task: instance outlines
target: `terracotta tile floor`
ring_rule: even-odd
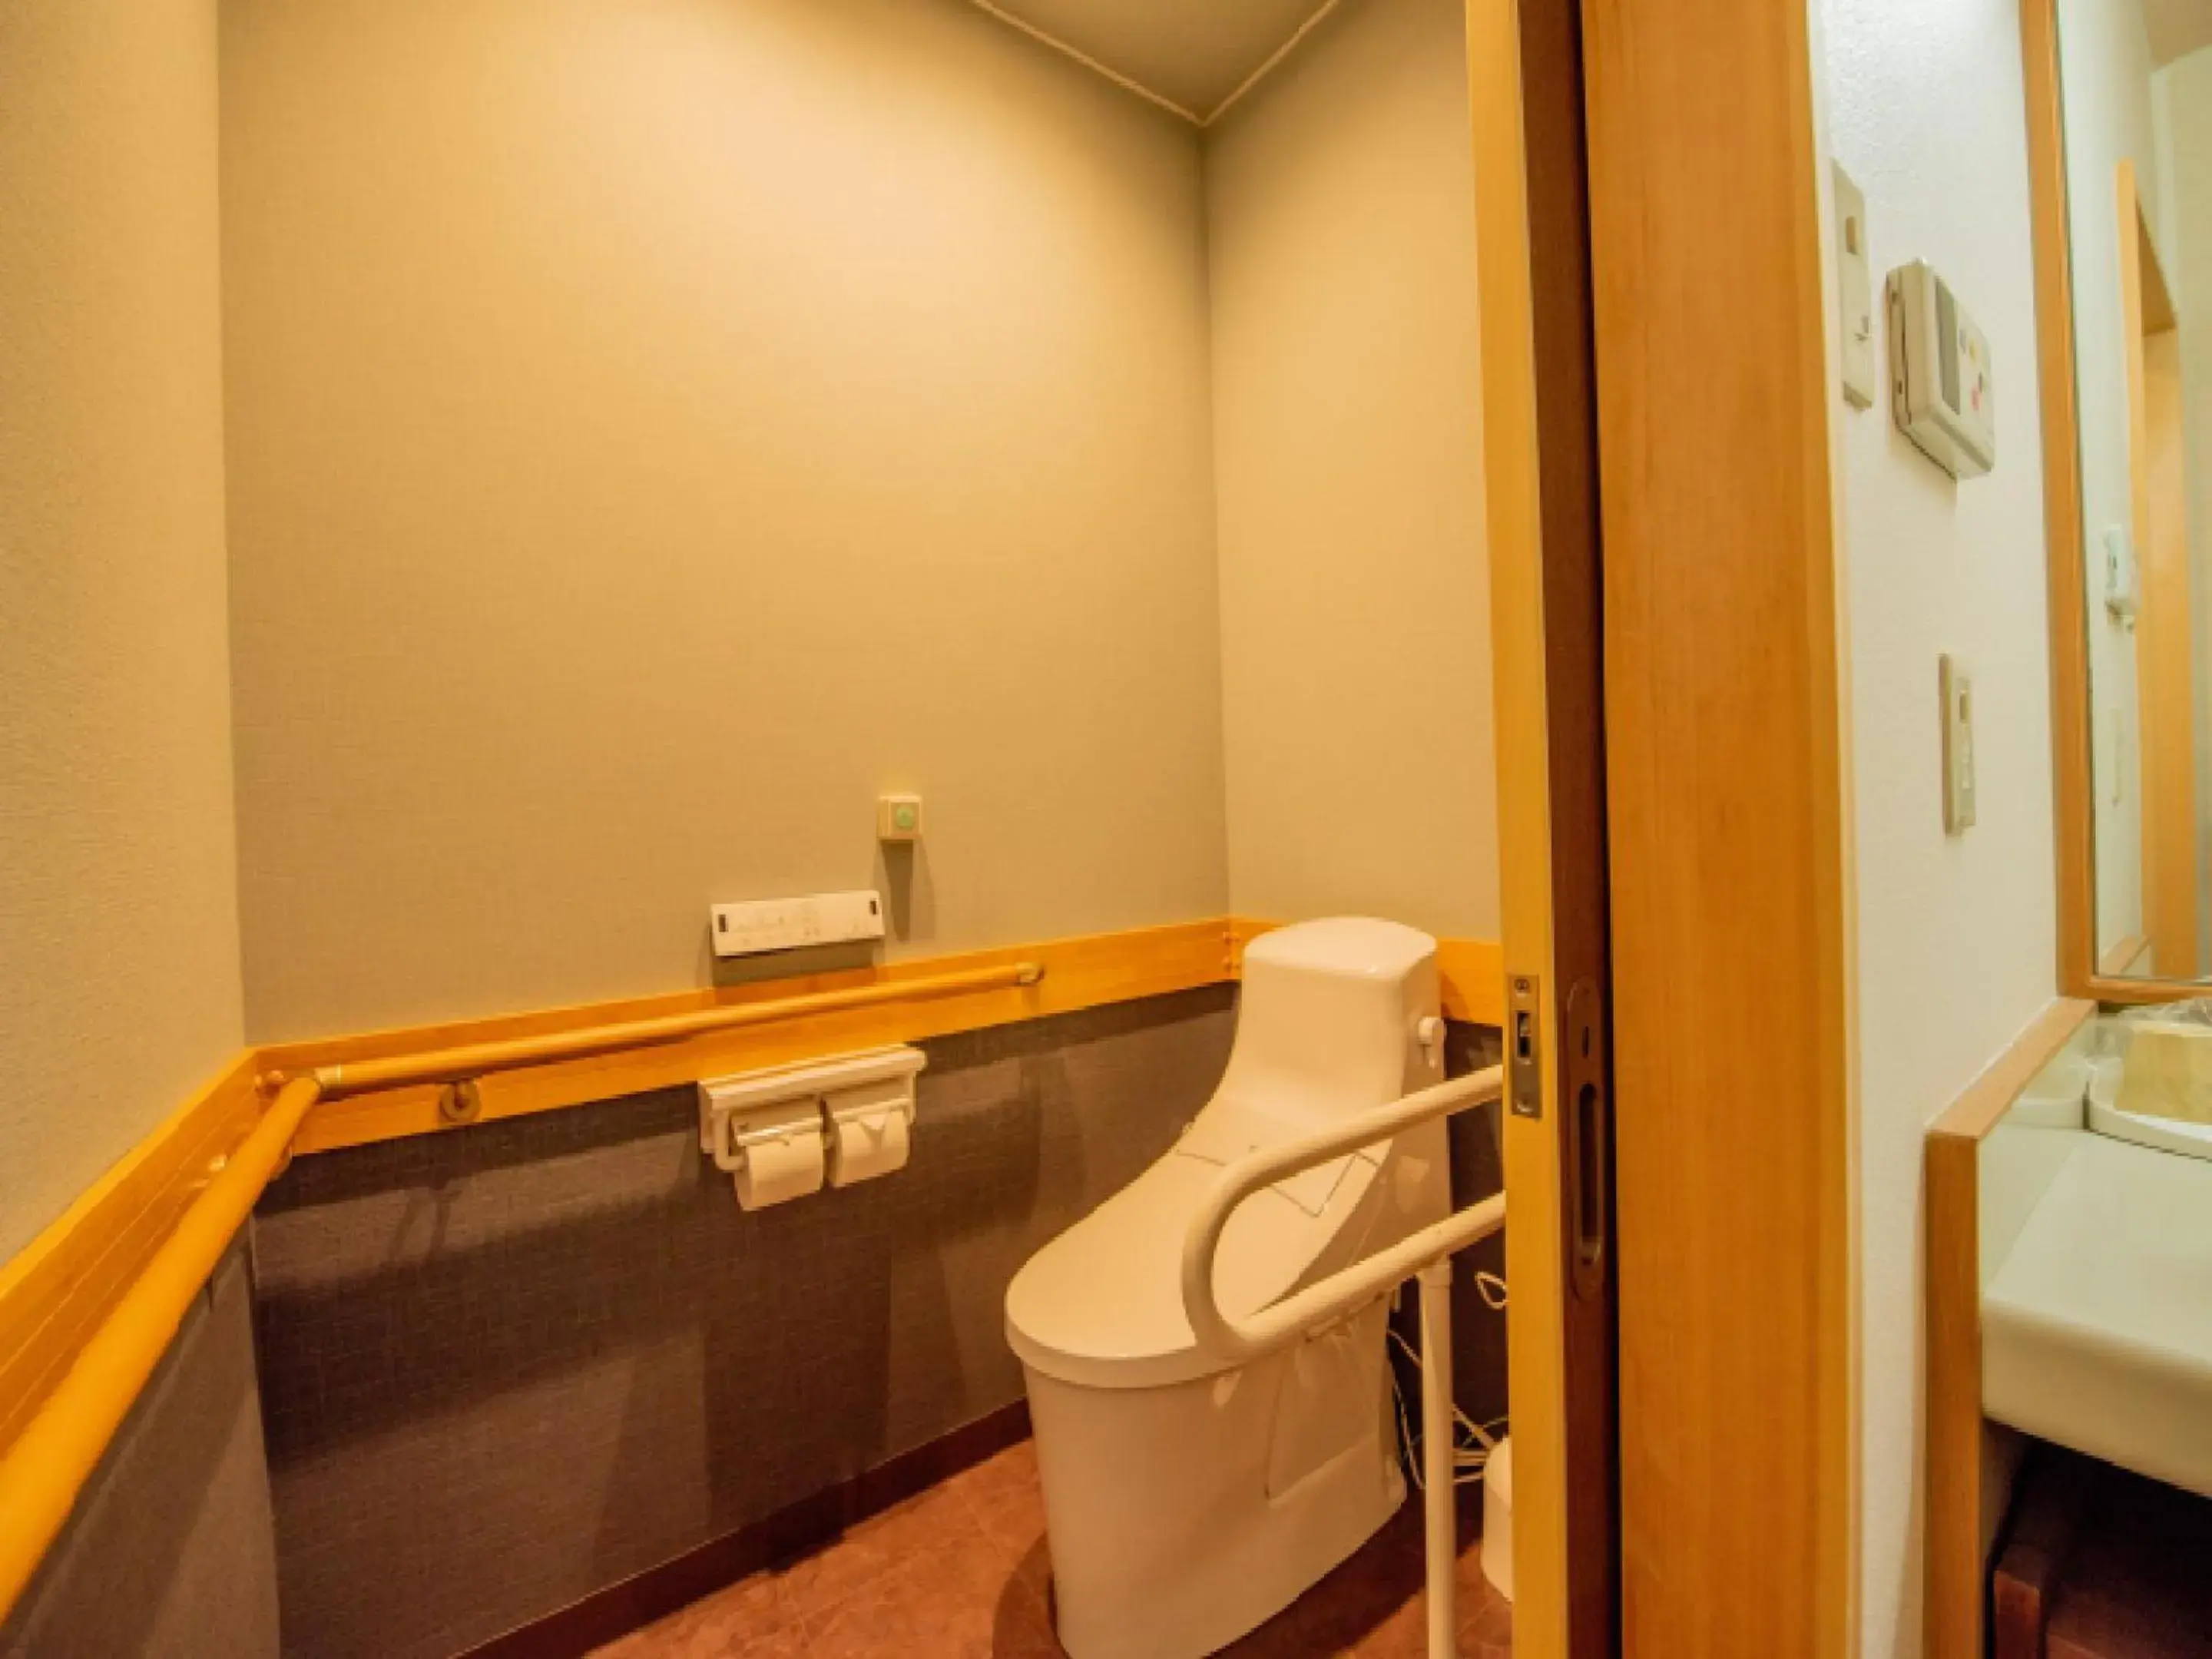
[[[1060,1659],[1047,1608],[1049,1572],[1033,1449],[1027,1441],[847,1533],[837,1543],[783,1570],[759,1573],[599,1651],[618,1659],[847,1659],[896,1655],[912,1659]],[[1364,1548],[1284,1613],[1225,1651],[1231,1659],[1307,1659],[1312,1656],[1360,1656],[1360,1659],[1422,1659],[1425,1650],[1422,1528],[1416,1497]],[[1480,1543],[1463,1546],[1460,1575],[1460,1648],[1464,1659],[1506,1659],[1510,1651],[1510,1608],[1491,1590],[1479,1567]]]

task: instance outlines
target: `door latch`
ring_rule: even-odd
[[[1534,975],[1510,975],[1505,1043],[1510,1109],[1514,1115],[1530,1119],[1542,1118],[1543,1081],[1539,979]]]

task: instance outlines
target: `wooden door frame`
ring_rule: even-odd
[[[1855,1650],[1857,1623],[1853,944],[1820,163],[1807,8],[1769,0],[1468,0],[1475,143],[1506,974],[1536,980],[1544,1053],[1560,1052],[1561,981],[1589,961],[1611,976],[1618,1360],[1617,1523],[1595,1547],[1619,1558],[1605,1640],[1622,1651],[1843,1658]],[[1577,1421],[1560,1079],[1546,1071],[1540,1120],[1509,1115],[1506,1138],[1516,1479],[1516,1651],[1525,1659],[1582,1655],[1598,1616],[1579,1598],[1573,1464],[1590,1437]],[[1585,298],[1561,301],[1559,267],[1577,181],[1587,188]],[[1571,412],[1593,390],[1561,343],[1577,302],[1595,361],[1594,398],[1578,430]],[[1607,860],[1586,887],[1569,884],[1594,803]],[[1565,144],[1553,91],[1580,74],[1576,143]],[[1602,586],[1576,587],[1576,548],[1595,559]],[[1592,799],[1575,803],[1575,780],[1601,770]],[[1594,459],[1600,514],[1586,524]],[[1602,659],[1576,657],[1596,631]]]
[[[1849,793],[1836,537],[1822,181],[1808,5],[1764,0],[1583,0],[1602,508],[1619,1231],[1622,1632],[1626,1653],[1843,1657],[1856,1651],[1858,1595],[1854,985]]]
[[[1532,1086],[1516,1084],[1502,1109],[1508,1203],[1509,1390],[1513,1414],[1516,1659],[1602,1659],[1620,1650],[1614,1303],[1610,1181],[1609,962],[1595,380],[1578,0],[1468,0],[1466,7],[1477,198],[1486,504],[1490,565],[1508,1068],[1522,1015],[1532,1018],[1540,1060]]]

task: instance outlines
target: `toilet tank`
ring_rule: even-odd
[[[1438,1012],[1439,989],[1434,939],[1397,923],[1370,918],[1334,918],[1291,925],[1261,935],[1246,949],[1235,1037],[1218,1099],[1234,1099],[1275,1115],[1318,1122],[1386,1102],[1442,1079],[1442,1068],[1426,1060],[1416,1032],[1420,1020]]]

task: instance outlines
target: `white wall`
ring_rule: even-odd
[[[1883,402],[1862,413],[1837,402],[1856,876],[1863,1652],[1883,1656],[1918,1652],[1921,1620],[1922,1154],[1925,1126],[2055,993],[2055,914],[2044,529],[2024,98],[2015,0],[1820,0],[1821,70],[1827,144],[1865,191],[1875,271],[1924,257],[1943,272],[1988,333],[1995,355],[2000,460],[1986,478],[1955,484],[1898,434]],[[1979,823],[1956,840],[1942,832],[1936,657],[1960,657],[1974,675]]]
[[[1206,151],[1231,905],[1239,915],[1287,919],[1347,911],[1388,915],[1446,937],[1497,938],[1498,919],[1487,568],[1484,537],[1474,195],[1461,0],[1352,0],[1210,133]]]
[[[0,1261],[3,1261],[236,1054],[240,1024],[227,643],[217,207],[216,27],[213,0],[18,0],[0,8]]]

